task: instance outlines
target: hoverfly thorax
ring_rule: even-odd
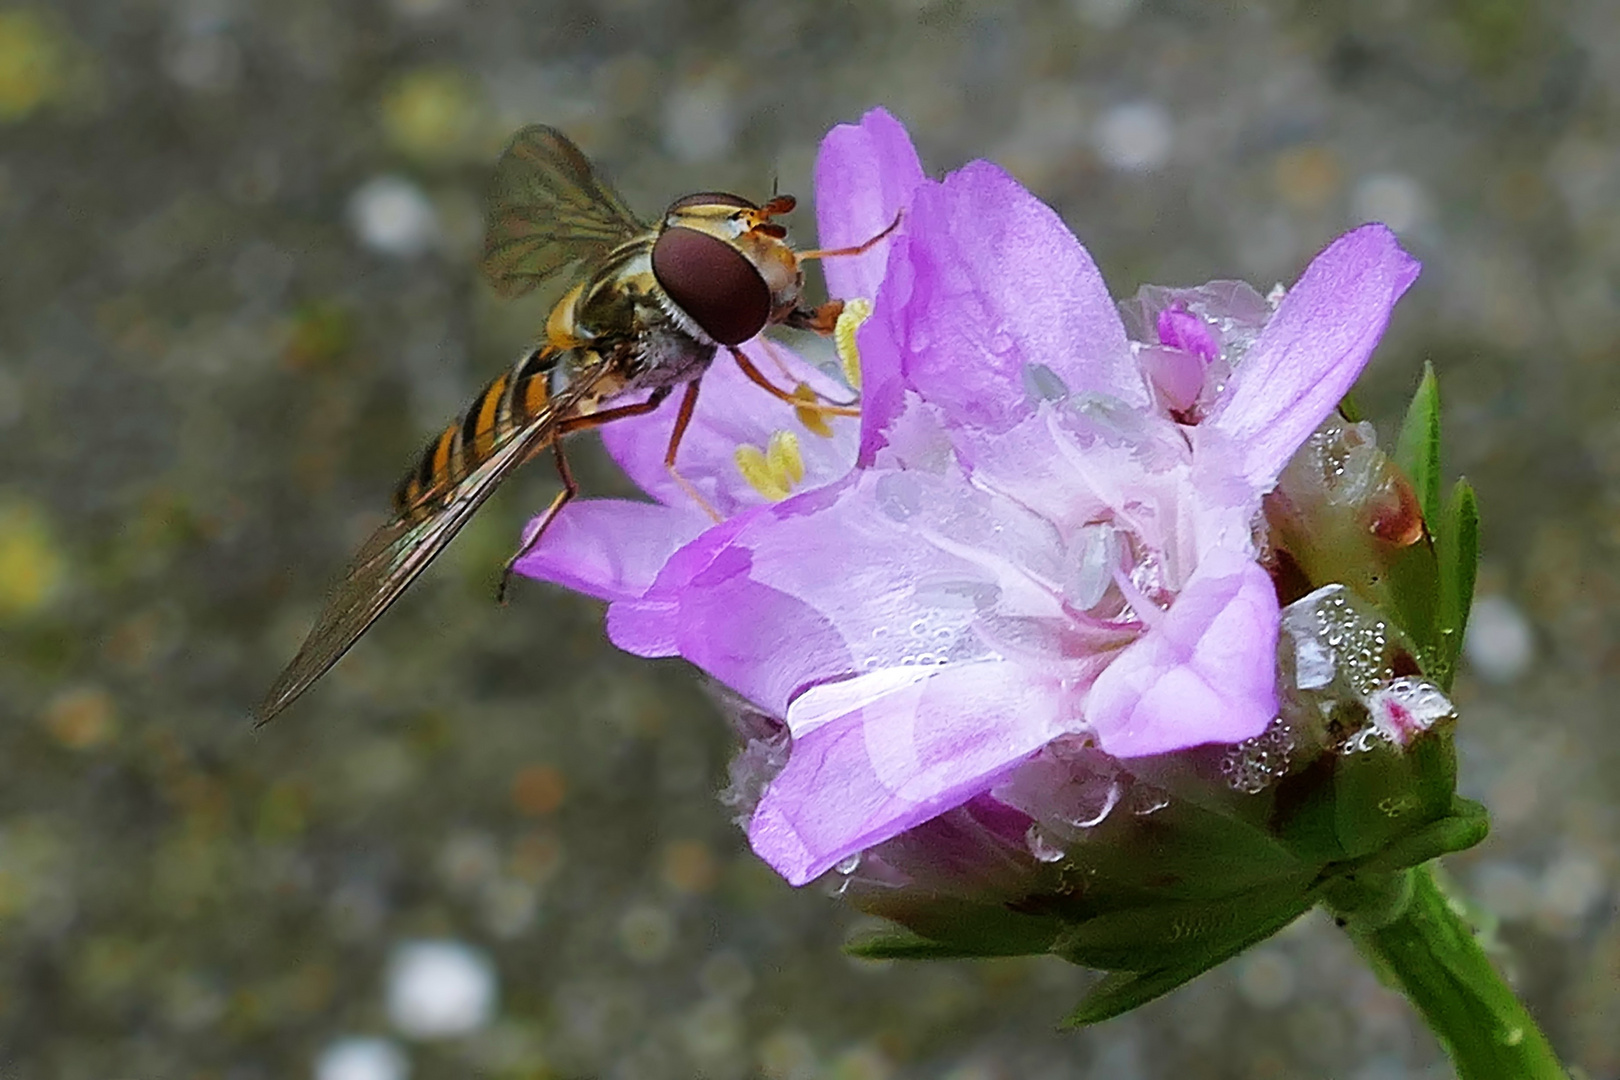
[[[762,207],[732,194],[705,193],[683,197],[666,211],[651,253],[652,273],[672,303],[710,340],[725,347],[742,344],[798,306],[804,278],[797,256],[786,242],[786,230],[770,219],[790,211],[796,203],[791,196],[778,196]]]

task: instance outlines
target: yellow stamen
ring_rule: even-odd
[[[858,390],[861,386],[860,360],[855,334],[872,313],[873,305],[871,301],[863,298],[854,298],[846,301],[836,321],[833,336],[836,349],[846,380],[851,387]]]
[[[776,502],[787,498],[789,491],[774,475],[764,453],[756,446],[745,444],[737,447],[733,455],[739,472],[751,487],[769,501]]]
[[[740,474],[751,487],[769,501],[776,502],[787,498],[795,485],[802,481],[805,475],[805,468],[797,435],[788,431],[777,431],[770,437],[765,450],[749,444],[739,445],[734,452],[734,459]]]
[[[786,486],[790,488],[803,480],[805,473],[805,467],[797,436],[791,431],[776,431],[768,442],[765,457],[775,476],[787,478]]]
[[[824,410],[820,408],[821,398],[807,383],[801,382],[793,390],[793,397],[806,403],[804,406],[796,406],[794,410],[796,417],[806,429],[823,438],[831,438],[833,433]]]

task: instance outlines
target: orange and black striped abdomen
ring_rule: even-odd
[[[395,511],[404,516],[427,515],[439,506],[457,487],[516,432],[525,428],[548,407],[551,397],[551,375],[563,354],[549,347],[531,352],[484,387],[465,412],[426,446],[416,466],[402,480],[394,495]]]

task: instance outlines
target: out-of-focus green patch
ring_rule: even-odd
[[[335,303],[320,301],[301,306],[290,318],[283,355],[286,365],[298,371],[322,370],[329,367],[351,349],[354,338],[353,322],[348,312]]]
[[[46,608],[66,579],[67,567],[44,509],[33,502],[0,496],[0,622],[24,618]]]
[[[381,104],[381,120],[386,137],[394,147],[409,156],[427,162],[456,160],[484,150],[486,122],[482,98],[467,75],[455,68],[434,66],[416,69],[403,75],[385,92]]]

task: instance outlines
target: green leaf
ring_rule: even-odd
[[[952,959],[1028,955],[1028,950],[1018,949],[1010,951],[991,942],[980,948],[971,948],[961,944],[949,944],[930,939],[903,929],[888,931],[878,931],[858,937],[845,944],[844,952],[852,956],[865,959]]]
[[[1477,571],[1479,543],[1479,511],[1475,493],[1466,480],[1459,480],[1454,487],[1435,540],[1440,581],[1439,620],[1443,654],[1447,663],[1442,682],[1443,688],[1449,691],[1459,657],[1471,607]]]
[[[1414,485],[1424,519],[1432,533],[1439,518],[1441,507],[1441,437],[1438,383],[1432,365],[1426,361],[1422,379],[1410,405],[1398,437],[1394,457],[1397,464]]]
[[[1063,930],[1064,924],[1055,916],[1017,912],[1003,905],[978,903],[931,894],[904,905],[861,905],[863,909],[899,924],[898,928],[858,939],[845,947],[856,955],[870,957],[887,956],[897,958],[980,957],[1027,955],[1047,952]]]
[[[1420,866],[1444,855],[1470,848],[1485,839],[1489,831],[1489,819],[1485,808],[1477,802],[1459,797],[1454,800],[1453,813],[1399,839],[1355,865],[1355,870],[1374,873],[1388,872]]]
[[[1348,858],[1358,859],[1383,849],[1403,836],[1416,832],[1451,811],[1455,781],[1455,752],[1450,738],[1436,730],[1419,735],[1405,749],[1385,745],[1363,752],[1338,757],[1334,786],[1336,833]]]
[[[1176,963],[1138,972],[1115,972],[1101,980],[1064,1022],[1067,1027],[1098,1023],[1122,1014],[1175,989],[1280,930],[1306,911],[1313,901],[1308,897],[1300,897],[1297,904],[1274,907],[1265,917],[1250,923],[1244,932],[1236,936],[1206,942],[1202,948],[1191,949]]]
[[[1280,881],[1219,900],[1174,902],[1126,909],[1094,917],[1070,927],[1053,945],[1051,951],[1076,964],[1108,970],[1147,971],[1183,967],[1204,957],[1224,953],[1232,942],[1257,940],[1292,919],[1312,905],[1307,878]]]

